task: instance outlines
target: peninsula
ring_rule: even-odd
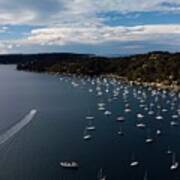
[[[4,56],[0,56],[0,62],[6,63],[10,63],[12,62],[17,64],[17,69],[20,70],[39,72],[45,72],[63,74],[90,75],[88,76],[98,76],[102,75],[111,76],[129,81],[137,84],[141,83],[158,87],[163,88],[168,88],[174,89],[180,91],[180,53],[173,53],[157,51],[144,54],[133,55],[124,57],[105,57],[88,54],[59,53],[46,54],[26,55],[18,55]]]

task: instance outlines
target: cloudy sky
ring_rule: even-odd
[[[26,53],[49,52],[73,52],[105,54],[131,54],[157,50],[180,51],[180,0],[0,0],[0,53]]]

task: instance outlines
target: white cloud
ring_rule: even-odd
[[[9,24],[14,25],[29,24],[27,23],[31,24],[34,19],[35,21],[35,18],[36,16],[34,12],[28,11],[20,11],[19,13],[7,12],[1,12],[0,15],[0,24],[4,25]]]
[[[99,25],[91,27],[77,27],[73,28],[68,26],[66,27],[55,27],[53,28],[49,27],[45,28],[33,29],[25,38],[21,39],[13,40],[9,40],[1,42],[0,47],[1,51],[0,53],[9,52],[14,49],[27,47],[48,46],[57,46],[62,47],[74,44],[82,44],[92,46],[98,46],[103,44],[121,43],[125,45],[120,48],[125,50],[130,49],[138,49],[142,48],[143,44],[150,43],[156,44],[159,46],[173,46],[180,47],[180,24],[159,25],[155,25],[131,26],[122,26],[112,27],[105,25],[101,24],[101,28],[99,28]],[[136,42],[144,42],[141,44],[136,44]]]
[[[0,45],[1,53],[7,49],[8,51],[18,46],[49,45],[59,45],[61,46],[75,43],[95,45],[110,42],[121,42],[144,41],[154,41],[154,43],[175,44],[180,45],[179,38],[180,40],[180,24],[154,25],[156,24],[137,26],[116,26],[114,27],[104,24],[106,16],[102,17],[98,16],[99,13],[114,12],[120,13],[131,19],[137,17],[140,12],[151,12],[153,11],[173,13],[180,13],[180,0],[38,0],[0,0],[0,24],[4,27],[7,25],[42,25],[46,28],[36,29],[32,30],[30,33],[21,37],[10,39]],[[6,28],[0,28],[0,33],[8,31]],[[136,12],[136,15],[132,14],[128,14]]]
[[[33,0],[9,0],[3,1],[5,0],[0,0],[0,24],[40,24],[47,25],[68,23],[75,24],[83,20],[84,21],[80,23],[87,22],[92,22],[92,20],[97,21],[102,21],[97,15],[98,13],[114,11],[121,13],[142,12],[148,12],[155,11],[176,13],[180,13],[180,4],[179,0],[39,0],[41,1]]]
[[[179,0],[110,0],[90,0],[93,1],[96,6],[98,10],[103,11],[114,11],[127,13],[128,12],[140,12],[159,11],[180,11],[179,7],[178,5],[180,4]],[[166,7],[165,5],[166,3]]]
[[[120,26],[112,27],[103,25],[102,24],[100,29],[99,26],[89,27],[78,27],[74,28],[70,27],[63,27],[47,28],[35,29],[31,31],[27,38],[22,41],[23,43],[28,44],[54,45],[61,45],[73,43],[96,44],[111,41],[123,41],[121,42],[130,41],[138,41],[151,40],[155,40],[166,39],[164,38],[173,36],[172,37],[176,36],[180,37],[180,25],[176,24],[172,25],[168,25],[155,25],[133,26],[129,27],[125,26]]]

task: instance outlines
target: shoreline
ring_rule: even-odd
[[[129,84],[134,85],[142,86],[155,88],[159,90],[166,90],[173,91],[177,93],[180,93],[180,85],[166,85],[161,82],[146,82],[135,80],[128,80],[128,78],[124,76],[120,76],[115,74],[101,74],[103,75],[99,74],[101,75],[94,75],[94,77],[98,77],[98,76],[100,77],[114,79],[121,81],[122,81]],[[74,76],[74,75],[77,76],[90,76],[88,75],[83,74],[69,73],[62,73],[50,71],[39,72],[35,71],[23,70],[17,70],[20,71],[25,71],[37,73],[46,73],[52,75],[57,75]],[[92,75],[91,77],[93,77]]]
[[[177,92],[175,93],[180,93],[180,85],[166,85],[162,83],[158,82],[142,82],[135,80],[128,80],[127,77],[123,76],[121,76],[114,74],[104,74],[100,75],[94,75],[94,77],[98,77],[114,79],[133,85],[149,87],[155,88],[159,90],[167,90]],[[71,73],[67,73],[66,75],[66,73],[62,74],[58,72],[45,72],[51,75],[59,75],[72,76],[76,75],[74,76],[80,76],[85,77],[83,76],[88,76],[88,75],[72,73],[71,75]],[[91,77],[93,77],[92,75]]]
[[[149,87],[155,88],[161,90],[170,90],[175,92],[180,93],[180,84],[179,86],[177,85],[166,85],[161,82],[142,82],[135,80],[128,80],[127,77],[119,76],[114,74],[110,74],[108,75],[102,75],[102,77],[112,78],[118,80],[123,81],[132,85],[144,86]]]

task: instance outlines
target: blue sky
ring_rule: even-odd
[[[169,51],[180,51],[180,0],[95,0],[25,0],[0,0],[0,53],[27,53],[50,52],[76,52],[85,53],[108,54],[128,54],[141,53],[158,50]]]

